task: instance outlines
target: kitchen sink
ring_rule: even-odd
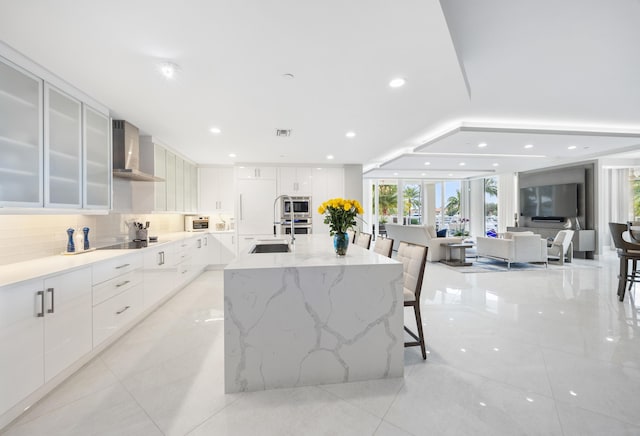
[[[254,254],[257,253],[286,253],[291,251],[288,244],[278,243],[273,243],[269,244],[261,244],[254,246],[250,253]]]

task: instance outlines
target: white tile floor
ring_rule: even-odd
[[[617,259],[611,255],[599,261],[575,260],[574,264],[518,271],[463,274],[439,264],[428,264],[422,298],[422,309],[430,355],[427,362],[421,360],[418,347],[405,350],[405,378],[336,385],[225,395],[223,385],[223,329],[222,272],[206,272],[5,430],[7,435],[310,435],[318,434],[352,435],[514,435],[518,434],[565,435],[640,434],[640,415],[636,404],[640,393],[640,358],[638,310],[628,298],[621,304],[615,298]]]

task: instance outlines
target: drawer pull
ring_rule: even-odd
[[[47,292],[51,293],[51,305],[50,309],[47,310],[47,313],[54,313],[54,288],[49,288],[48,287]]]
[[[41,311],[36,314],[37,317],[44,317],[44,309],[45,305],[44,296],[44,291],[37,291],[37,295],[40,296],[41,302]]]
[[[126,281],[120,283],[115,286],[118,288],[127,284],[130,283],[130,280],[126,280]]]
[[[130,306],[125,306],[124,308],[119,311],[116,312],[117,315],[121,314],[130,308]]]
[[[130,266],[130,264],[128,263],[126,264],[125,264],[115,267],[115,269],[119,269],[124,268]]]

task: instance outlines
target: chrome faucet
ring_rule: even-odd
[[[295,240],[294,225],[294,214],[293,201],[289,195],[279,195],[274,201],[274,210],[273,214],[274,230],[274,236],[276,236],[276,225],[280,224],[284,224],[284,222],[276,221],[276,209],[277,203],[279,199],[283,198],[287,199],[290,203],[290,221],[291,231],[290,229],[291,237],[291,245],[293,245]],[[282,212],[284,213],[284,209]]]

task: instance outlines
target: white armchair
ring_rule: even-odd
[[[465,238],[459,237],[454,237],[438,238],[434,226],[430,225],[412,225],[386,224],[387,237],[394,239],[394,250],[396,250],[400,241],[405,241],[429,247],[427,260],[431,262],[436,262],[445,259],[446,255],[446,248],[441,246],[442,244],[455,243],[460,243]]]
[[[506,261],[509,269],[511,263],[524,262],[539,262],[547,264],[547,251],[546,240],[541,238],[540,235],[527,232],[508,234],[503,238],[477,237],[477,255],[480,257],[487,257]]]
[[[548,247],[548,256],[551,258],[558,258],[560,265],[564,264],[565,258],[567,258],[567,262],[571,263],[573,256],[573,249],[572,240],[574,232],[573,230],[560,230],[557,234],[552,243],[551,247]]]

